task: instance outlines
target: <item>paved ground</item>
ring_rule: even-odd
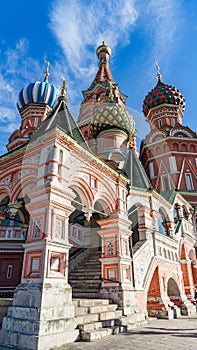
[[[128,350],[197,350],[197,318],[180,318],[182,319],[164,320],[155,320],[142,327],[134,329],[128,333],[105,337],[101,340],[90,343],[84,343],[78,342],[66,345],[52,350],[123,350],[121,349]],[[8,350],[8,348],[0,346],[0,350]]]
[[[63,346],[55,350],[58,350],[131,350],[197,350],[197,318],[180,318],[182,319],[164,320],[158,320],[150,321],[147,325],[133,330],[125,334],[121,334],[112,336],[108,336],[99,341],[96,341],[92,343],[75,343]]]

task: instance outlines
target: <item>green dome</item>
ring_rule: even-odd
[[[95,114],[92,121],[90,125],[90,131],[94,138],[96,138],[99,133],[107,129],[117,128],[118,129],[125,131],[128,135],[129,136],[135,133],[135,123],[132,116],[130,115],[128,111],[121,107],[113,104],[114,105],[108,105],[103,107],[103,108],[96,110]]]

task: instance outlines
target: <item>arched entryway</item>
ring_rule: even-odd
[[[75,197],[72,202],[72,206],[76,209],[69,215],[69,242],[72,246],[69,253],[69,270],[68,281],[72,288],[72,293],[74,298],[91,298],[93,297],[98,298],[102,280],[101,281],[102,269],[100,260],[101,258],[101,239],[98,233],[100,227],[97,221],[108,216],[106,209],[107,206],[105,202],[101,200],[97,200],[92,206],[85,200],[82,193],[72,188],[73,193]]]
[[[0,262],[0,296],[12,297],[14,291],[21,281],[21,274],[23,261],[23,257],[24,251],[23,244],[25,243],[27,235],[27,231],[29,224],[29,213],[26,208],[26,204],[30,201],[27,195],[24,196],[20,195],[15,202],[11,202],[9,196],[0,197],[1,198],[0,205],[0,243],[1,247]]]
[[[159,278],[159,270],[158,266],[157,266],[153,274],[149,287],[147,295],[147,307],[148,315],[151,317],[157,317],[164,304],[161,304],[161,292]]]
[[[195,254],[193,249],[190,249],[189,254],[188,252],[188,248],[187,250],[185,244],[182,244],[181,249],[181,253],[180,257],[182,273],[183,273],[183,277],[185,292],[186,295],[189,300],[193,300],[194,298],[194,294],[195,284],[197,284],[197,278],[196,265],[196,261]]]
[[[194,295],[197,288],[197,261],[195,252],[192,248],[189,253],[189,257],[191,269],[192,276],[193,280],[194,288]]]
[[[171,302],[172,302],[179,307],[181,306],[181,302],[180,291],[177,283],[173,278],[169,278],[168,282],[167,283],[167,294]]]

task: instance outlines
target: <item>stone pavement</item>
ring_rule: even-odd
[[[66,345],[52,350],[123,350],[121,349],[128,350],[197,350],[197,318],[182,318],[178,319],[166,320],[155,320],[151,321],[145,326],[136,328],[131,331],[117,335],[113,335],[105,337],[101,340],[96,341],[92,343],[82,343],[78,342]]]
[[[117,335],[113,335],[105,337],[101,340],[96,341],[92,343],[79,342],[68,344],[58,348],[49,348],[45,350],[118,350],[123,350],[121,349],[130,350],[197,350],[197,318],[189,318],[183,317],[179,319],[167,320],[153,320],[144,326],[136,328],[131,331]],[[9,348],[0,346],[0,350],[8,350]]]

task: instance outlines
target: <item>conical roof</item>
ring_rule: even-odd
[[[36,140],[39,136],[44,134],[46,132],[56,127],[58,127],[63,131],[70,136],[76,141],[83,147],[88,150],[89,150],[89,148],[79,128],[67,106],[67,100],[65,96],[60,96],[58,99],[58,103],[54,110],[43,122],[34,134],[31,139],[31,141],[32,141]]]
[[[149,190],[152,186],[147,176],[143,167],[134,150],[132,147],[129,147],[129,152],[125,161],[122,171],[123,175],[127,176],[129,178],[130,182],[130,187],[133,188],[137,188],[145,190]]]

